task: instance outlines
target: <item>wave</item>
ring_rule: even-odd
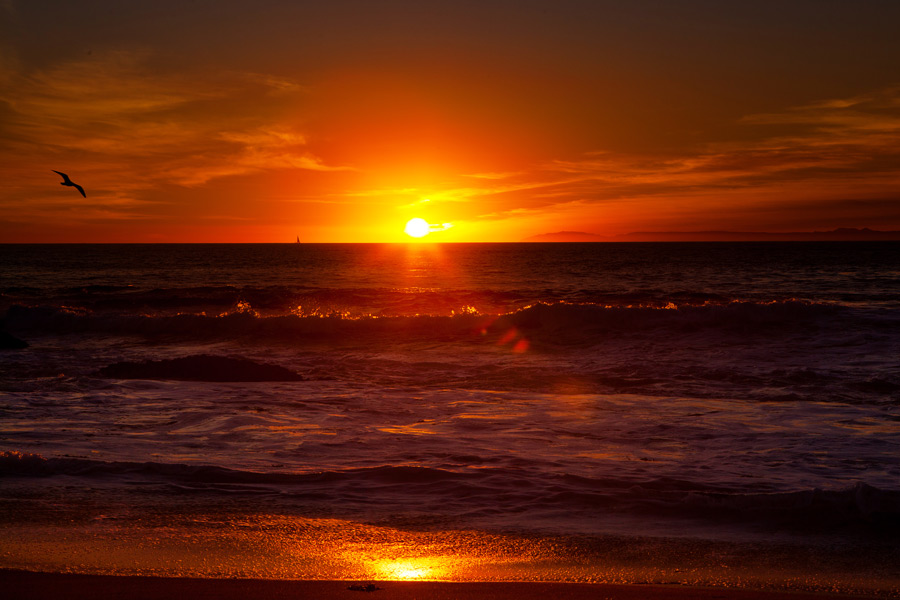
[[[348,316],[385,315],[397,316],[422,314],[448,315],[467,310],[476,305],[489,312],[514,310],[534,300],[533,293],[522,291],[367,288],[317,288],[274,286],[196,286],[135,289],[130,286],[110,286],[90,285],[86,286],[46,289],[23,287],[0,288],[0,300],[4,304],[41,304],[76,307],[88,310],[124,314],[139,312],[155,315],[171,315],[183,312],[218,315],[251,311],[269,316],[282,315],[317,316],[340,315]],[[561,300],[567,299],[550,292],[551,298]],[[617,295],[612,295],[610,302],[623,300]]]
[[[900,491],[877,488],[860,482],[846,488],[830,490],[810,489],[763,493],[734,490],[672,478],[637,480],[586,477],[532,472],[527,469],[480,468],[475,470],[455,471],[419,466],[386,466],[306,473],[244,471],[214,466],[141,462],[110,462],[77,458],[51,458],[14,451],[0,452],[0,479],[64,476],[70,478],[116,480],[164,494],[234,495],[271,495],[283,503],[336,513],[394,513],[411,510],[441,518],[454,517],[469,519],[499,514],[518,515],[522,523],[541,524],[542,516],[586,522],[609,515],[669,518],[786,531],[859,533],[885,535],[900,533]]]
[[[530,340],[552,344],[582,343],[607,334],[643,334],[657,332],[676,334],[707,332],[731,336],[774,335],[825,330],[855,331],[860,328],[884,332],[898,324],[898,316],[888,311],[866,313],[843,306],[792,300],[767,302],[738,301],[721,304],[649,306],[613,306],[585,303],[539,303],[506,313],[488,314],[471,310],[452,315],[374,316],[354,317],[339,313],[324,315],[262,315],[247,305],[236,311],[217,315],[196,314],[158,315],[112,313],[62,306],[11,306],[5,316],[6,329],[22,337],[45,334],[74,334],[135,335],[157,338],[161,337],[219,339],[237,337],[255,337],[274,340],[352,340],[374,336],[384,340],[400,340],[412,338],[500,338],[527,335]]]

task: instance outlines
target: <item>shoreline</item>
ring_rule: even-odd
[[[233,599],[298,600],[308,599],[329,600],[364,598],[403,600],[542,600],[549,598],[564,600],[808,600],[832,598],[879,598],[892,596],[798,591],[778,591],[717,587],[698,587],[673,584],[607,584],[538,582],[350,581],[188,578],[122,575],[91,575],[38,572],[0,568],[0,587],[8,600],[95,600],[99,598],[126,598],[136,600],[189,597],[193,600],[229,600]],[[379,589],[370,592],[349,589],[351,585],[365,585],[373,582]]]

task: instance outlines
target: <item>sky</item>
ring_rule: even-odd
[[[547,0],[361,1],[193,0],[0,0],[0,242],[292,242],[411,242],[403,227],[413,217],[431,223],[431,242],[508,242],[559,230],[615,235],[638,231],[811,231],[848,227],[900,230],[900,3],[895,0]],[[88,195],[65,186],[52,170],[66,172]]]

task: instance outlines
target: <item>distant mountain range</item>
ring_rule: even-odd
[[[880,231],[868,229],[839,228],[828,231],[796,232],[783,232],[779,233],[767,232],[704,231],[688,232],[636,232],[613,236],[605,236],[583,232],[565,231],[536,235],[521,240],[525,242],[638,242],[661,241],[900,241],[900,231]]]

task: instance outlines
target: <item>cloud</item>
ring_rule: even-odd
[[[10,237],[21,231],[86,231],[92,227],[110,227],[114,235],[123,236],[123,225],[129,221],[156,232],[180,224],[205,224],[246,219],[278,219],[289,213],[261,207],[258,202],[282,203],[296,200],[297,194],[290,195],[313,176],[349,169],[345,166],[328,164],[310,149],[303,122],[295,115],[309,94],[305,86],[287,79],[251,73],[214,71],[197,73],[159,70],[148,53],[118,51],[91,55],[38,69],[25,67],[13,59],[0,62],[0,80],[6,92],[0,102],[0,144],[4,149],[0,175],[5,187],[0,201],[0,233]],[[65,171],[86,188],[87,198],[65,193],[51,169]],[[283,180],[289,184],[260,188],[220,185],[225,177],[255,178],[254,183]],[[246,202],[248,191],[257,202]]]
[[[830,100],[773,113],[750,115],[740,121],[748,127],[778,126],[764,139],[706,144],[693,153],[675,152],[668,154],[619,154],[593,152],[574,159],[548,161],[514,183],[505,180],[502,188],[490,185],[467,191],[467,197],[483,199],[502,191],[529,190],[529,202],[519,203],[523,207],[565,205],[577,200],[590,205],[672,197],[682,201],[684,197],[714,192],[720,195],[752,189],[764,194],[779,190],[805,190],[805,196],[816,195],[826,198],[844,197],[849,189],[878,196],[900,185],[900,108],[900,87],[892,87],[869,94],[843,99]]]
[[[43,70],[6,72],[8,119],[3,134],[17,152],[18,161],[46,161],[50,155],[97,172],[102,164],[109,188],[142,189],[163,184],[199,185],[216,178],[274,169],[297,169],[323,171],[345,168],[326,164],[307,148],[307,141],[300,125],[284,118],[284,107],[302,103],[306,87],[286,79],[257,74],[223,72],[215,74],[171,73],[154,70],[149,54],[119,51],[53,65]]]
[[[865,220],[856,225],[872,224],[876,210],[900,223],[897,203],[859,204],[869,197],[881,199],[900,190],[900,88],[890,88],[869,94],[831,100],[743,118],[740,123],[755,134],[746,139],[696,145],[691,152],[681,150],[624,154],[598,150],[575,157],[551,159],[516,171],[464,174],[431,188],[369,190],[362,193],[376,197],[407,197],[413,205],[419,198],[428,197],[432,205],[453,204],[445,209],[460,222],[534,219],[539,215],[595,215],[626,212],[661,218],[665,215],[728,218],[732,215],[769,212],[772,206],[781,206],[784,217],[796,221],[805,213],[816,213],[816,205],[850,221],[855,207]],[[855,204],[842,201],[849,196],[859,198]]]
[[[92,210],[67,212],[99,218],[143,218],[161,212],[148,204],[171,202],[171,186],[179,186],[190,201],[218,208],[225,177],[280,174],[252,185],[267,186],[282,197],[320,203],[366,205],[407,210],[425,203],[441,219],[456,223],[499,220],[536,219],[541,215],[589,215],[629,206],[632,213],[709,211],[712,204],[723,211],[774,202],[794,203],[889,197],[900,185],[900,86],[747,116],[737,121],[750,135],[728,141],[702,142],[702,131],[693,147],[616,154],[600,148],[581,154],[529,155],[527,160],[470,161],[455,174],[445,165],[433,178],[410,171],[393,174],[367,173],[323,160],[336,143],[321,140],[334,131],[319,125],[316,141],[309,138],[316,111],[328,113],[314,89],[298,81],[272,74],[215,70],[162,70],[151,53],[132,51],[101,52],[37,69],[21,66],[14,57],[0,55],[0,80],[6,93],[0,103],[0,137],[6,149],[0,172],[8,196],[0,204],[0,220],[30,211],[43,217],[66,212],[62,207],[90,206]],[[67,197],[55,204],[59,190],[45,180],[49,167],[69,172],[88,187],[89,198]],[[292,170],[319,181],[345,171],[354,175],[330,180],[318,187],[299,183]],[[193,188],[202,186],[217,192],[200,199]],[[368,135],[393,135],[375,127]],[[873,205],[866,205],[866,215],[874,214]],[[240,191],[256,194],[259,187]]]
[[[847,98],[830,99],[792,108],[781,112],[757,114],[744,117],[742,121],[749,124],[802,124],[810,126],[815,130],[846,134],[855,131],[898,131],[900,124],[900,86],[891,86],[880,90]]]
[[[486,173],[480,173],[468,174],[464,177],[479,179],[495,180],[508,179],[516,176],[521,174],[521,172],[488,172]]]

